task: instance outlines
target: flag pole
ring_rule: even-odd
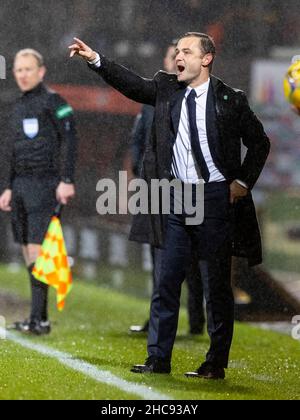
[[[54,211],[54,214],[52,214],[58,218],[62,217],[61,216],[62,211],[64,207],[65,206],[61,203],[58,203]]]

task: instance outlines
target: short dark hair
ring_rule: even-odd
[[[202,50],[204,54],[208,54],[208,53],[212,54],[213,58],[213,59],[209,67],[210,71],[212,70],[213,64],[216,54],[216,47],[215,43],[213,39],[210,35],[204,33],[196,32],[188,32],[182,36],[178,39],[177,44],[181,39],[189,37],[196,37],[200,39],[201,47]]]

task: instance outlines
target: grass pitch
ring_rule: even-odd
[[[185,312],[181,314],[178,335],[174,349],[171,375],[137,375],[130,372],[131,364],[142,363],[146,356],[146,337],[128,334],[128,326],[147,317],[149,302],[82,282],[75,282],[74,288],[67,300],[66,309],[62,314],[56,312],[54,294],[51,292],[51,319],[53,323],[53,332],[50,336],[41,338],[27,337],[34,343],[38,343],[70,354],[74,357],[89,363],[102,370],[107,370],[128,382],[142,384],[173,399],[185,400],[250,399],[254,400],[269,399],[283,400],[300,399],[300,343],[287,336],[265,331],[246,325],[236,323],[235,336],[231,354],[230,368],[227,372],[226,380],[216,382],[184,378],[183,373],[197,368],[204,359],[209,345],[208,337],[191,337],[186,334],[188,325]],[[0,399],[85,399],[108,400],[122,399],[128,400],[141,398],[135,395],[122,391],[116,387],[99,383],[81,373],[76,372],[55,360],[24,348],[7,340],[0,340]],[[28,310],[29,286],[25,270],[18,273],[10,273],[6,267],[0,267],[0,295],[9,293],[20,305],[0,308],[0,314],[11,321],[21,314],[26,315]]]

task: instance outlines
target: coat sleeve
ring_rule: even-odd
[[[60,152],[59,154],[60,158],[60,175],[61,181],[68,183],[73,183],[75,175],[75,166],[76,162],[78,141],[74,118],[72,107],[61,97],[55,93],[50,96],[48,105],[51,117],[57,132],[59,140]]]
[[[102,77],[104,81],[130,99],[140,103],[148,104],[154,106],[156,101],[157,85],[155,79],[147,79],[140,76],[125,67],[108,60],[104,55],[100,55],[101,62],[101,66],[97,67],[94,65],[88,64],[88,66]]]
[[[262,171],[270,151],[270,142],[261,123],[254,113],[251,109],[245,94],[240,92],[241,97],[240,124],[240,132],[243,143],[247,147],[247,152],[241,169],[241,173],[239,179],[248,185],[249,189],[253,188]]]

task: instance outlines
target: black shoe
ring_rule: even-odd
[[[149,321],[146,321],[144,325],[133,325],[129,327],[130,332],[135,333],[147,333],[149,329]]]
[[[24,333],[29,333],[30,331],[30,321],[28,320],[23,320],[25,321],[17,322],[16,322],[8,327],[8,330],[15,330]]]
[[[36,335],[45,335],[50,334],[51,330],[51,325],[49,321],[26,320],[24,321],[15,323],[7,329],[15,330],[23,333],[30,334],[30,333]]]
[[[147,374],[152,373],[169,374],[171,371],[171,366],[170,361],[167,361],[161,358],[154,356],[150,356],[146,361],[144,365],[134,365],[132,369],[131,368],[131,372],[136,373]]]
[[[49,321],[31,321],[30,323],[29,332],[35,335],[46,335],[50,334],[51,330],[51,325]]]
[[[205,362],[200,367],[197,371],[193,372],[189,372],[185,373],[185,376],[189,378],[192,377],[215,380],[225,379],[225,369],[221,367],[214,366],[213,364]]]

